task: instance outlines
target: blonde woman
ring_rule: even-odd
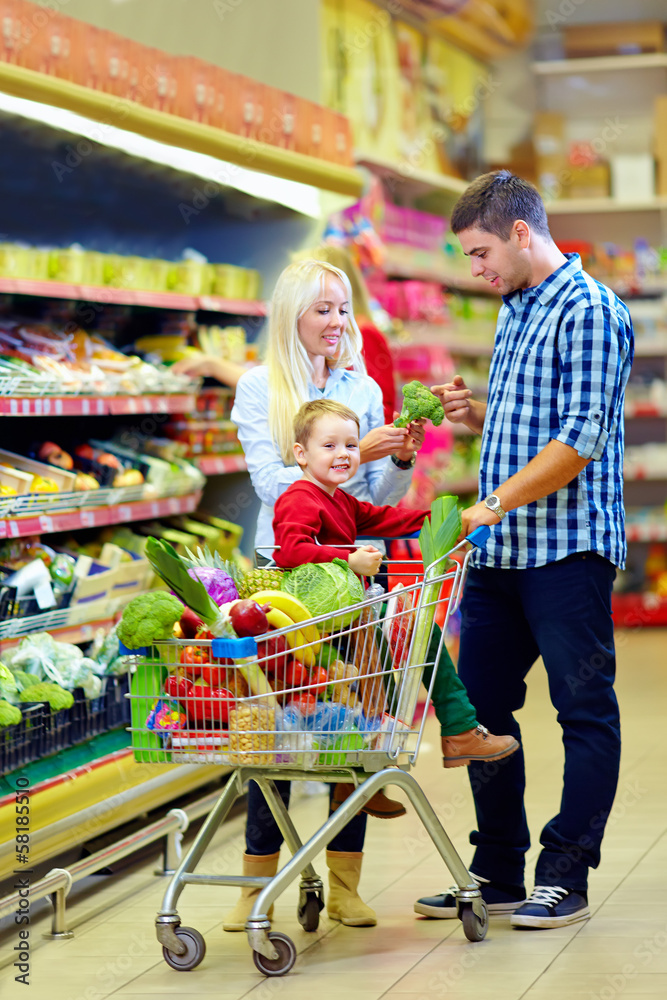
[[[408,490],[416,454],[423,440],[423,427],[417,424],[403,430],[384,424],[382,397],[379,387],[365,372],[361,351],[363,342],[354,315],[350,283],[343,271],[326,262],[306,260],[290,264],[278,278],[271,306],[266,364],[247,371],[238,382],[232,417],[237,426],[254,489],[262,502],[255,542],[256,547],[273,546],[272,509],[279,496],[303,474],[294,459],[293,418],[303,402],[325,397],[348,405],[359,416],[361,464],[358,472],[343,486],[359,499],[379,504],[395,504]],[[326,857],[329,870],[328,916],[350,926],[375,925],[375,912],[357,895],[367,815],[360,813],[330,842]],[[269,876],[276,874],[282,836],[256,784],[249,782],[244,875]],[[248,888],[222,924],[226,931],[242,931],[259,889]],[[381,794],[366,807],[384,818],[402,814],[403,807]],[[289,782],[277,782],[283,801],[289,803]]]

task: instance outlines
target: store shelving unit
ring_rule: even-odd
[[[175,394],[159,396],[40,396],[0,395],[0,415],[34,417],[59,416],[76,416],[131,415],[161,413],[185,413],[194,410],[197,398],[192,394]]]
[[[192,460],[205,476],[222,475],[229,473],[248,471],[244,454],[224,455],[213,454],[200,456]]]
[[[266,316],[266,302],[252,300],[230,299],[209,295],[192,296],[171,292],[127,289],[108,286],[93,286],[53,281],[40,281],[28,279],[0,277],[0,293],[44,297],[100,303],[111,305],[131,305],[173,310],[194,311],[203,310],[242,316]]]
[[[201,490],[187,495],[104,506],[85,507],[75,510],[49,514],[44,513],[32,516],[0,518],[0,538],[15,538],[88,528],[96,528],[112,525],[193,512],[197,507],[201,498]]]
[[[532,67],[538,90],[538,105],[549,111],[566,112],[584,134],[596,135],[594,122],[609,124],[605,115],[618,117],[631,140],[619,143],[618,152],[643,152],[650,151],[650,112],[653,96],[667,90],[667,53],[640,54],[534,62]],[[623,244],[641,234],[653,245],[664,244],[667,234],[667,195],[646,196],[640,190],[635,197],[623,200],[614,197],[553,200],[546,203],[555,239],[579,238],[590,239],[593,231],[598,242],[615,241]],[[635,577],[643,565],[642,544],[667,541],[667,517],[662,506],[667,496],[660,485],[663,478],[651,469],[626,466],[626,503],[630,510],[627,526],[627,539],[630,544],[629,565]],[[639,444],[655,440],[667,441],[667,407],[639,398],[629,398],[625,410],[627,442]],[[644,374],[645,378],[667,378],[667,336],[654,326],[650,337],[639,335],[635,345],[635,364],[631,378]],[[656,602],[653,594],[614,594],[617,623],[624,624],[628,615],[636,614],[644,624],[664,624],[666,603]],[[615,289],[627,302],[631,314],[638,309],[637,298],[665,295],[667,289],[638,283],[638,287],[620,287]],[[640,515],[632,515],[632,508],[643,508]]]

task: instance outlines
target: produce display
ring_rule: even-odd
[[[462,525],[454,496],[437,499],[419,537],[427,572],[423,600],[419,604],[419,588],[397,585],[378,617],[382,588],[374,583],[366,589],[344,561],[299,566],[287,572],[259,568],[241,575],[236,567],[203,550],[180,557],[168,542],[149,537],[145,552],[155,571],[174,595],[154,606],[149,597],[136,598],[125,610],[118,634],[131,650],[133,641],[149,654],[133,688],[133,727],[159,740],[150,746],[166,748],[173,760],[197,759],[198,753],[213,753],[230,764],[287,763],[304,766],[344,764],[346,752],[380,748],[398,718],[404,728],[411,725],[441,591],[442,557],[455,545]],[[217,655],[215,639],[253,637],[256,653]],[[164,644],[168,633],[179,641]],[[227,653],[237,647],[220,646]]]
[[[176,374],[167,366],[148,364],[136,355],[125,355],[97,333],[89,333],[79,328],[72,329],[72,324],[59,323],[56,319],[41,321],[5,317],[0,320],[0,394],[36,394],[137,395],[147,393],[171,393],[189,391],[196,385],[189,377]]]

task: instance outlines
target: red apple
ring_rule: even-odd
[[[230,618],[233,629],[239,637],[252,636],[264,634],[269,630],[268,620],[264,611],[255,601],[248,599],[235,601],[230,610]]]

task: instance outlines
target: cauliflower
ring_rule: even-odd
[[[43,682],[24,688],[21,692],[19,698],[20,702],[47,702],[54,712],[69,708],[73,705],[74,699],[72,693],[51,682]]]
[[[183,604],[178,598],[162,591],[156,591],[148,594],[140,595],[133,599],[125,608],[117,630],[118,637],[127,649],[138,649],[152,644],[157,641],[170,639],[173,635],[173,626],[180,618],[183,612]]]
[[[444,409],[438,397],[416,379],[403,386],[403,405],[400,415],[394,422],[395,427],[407,427],[409,423],[420,418],[430,419],[435,426],[439,426],[444,418]]]
[[[22,715],[20,710],[5,700],[0,700],[0,729],[17,724],[21,721]]]

